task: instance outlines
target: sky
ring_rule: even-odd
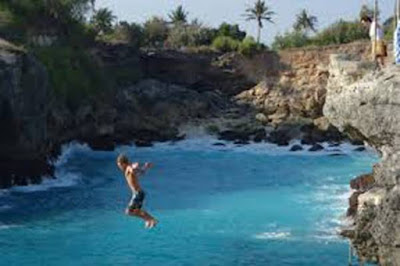
[[[205,24],[211,26],[217,26],[224,22],[239,24],[241,28],[245,30],[252,36],[256,36],[257,28],[255,22],[247,22],[243,17],[244,10],[255,2],[255,0],[96,0],[96,8],[105,7],[111,9],[120,21],[136,22],[141,23],[155,15],[167,18],[169,12],[173,9],[182,4],[189,13],[189,20],[197,18]],[[275,24],[266,24],[262,32],[262,39],[265,43],[270,44],[276,34],[283,33],[291,28],[294,22],[295,15],[305,8],[313,15],[318,18],[318,28],[320,29],[334,22],[340,18],[347,19],[353,19],[357,17],[362,4],[368,4],[373,5],[373,0],[265,0],[276,14],[274,20]],[[393,14],[395,0],[379,0],[382,21]]]

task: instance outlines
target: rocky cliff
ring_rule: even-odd
[[[92,149],[111,150],[117,145],[134,142],[140,146],[149,146],[155,141],[177,140],[183,137],[178,130],[181,124],[218,116],[236,105],[230,100],[230,96],[255,84],[241,73],[235,73],[213,63],[215,55],[193,55],[166,51],[155,53],[139,53],[136,49],[125,46],[97,46],[91,51],[93,58],[109,77],[118,81],[109,91],[86,98],[75,109],[71,109],[64,100],[55,94],[46,68],[33,56],[3,41],[0,46],[0,115],[1,119],[0,144],[0,188],[40,182],[43,175],[51,176],[53,171],[49,160],[59,154],[61,145],[74,140],[87,143]]]
[[[352,188],[357,189],[350,200],[351,207],[349,211],[349,215],[354,215],[354,226],[344,231],[345,235],[351,238],[353,244],[362,260],[376,261],[381,265],[400,265],[400,73],[397,66],[389,66],[381,71],[377,71],[370,64],[352,60],[348,56],[338,55],[332,55],[330,65],[330,77],[327,89],[326,103],[323,110],[326,117],[337,127],[341,130],[357,136],[363,139],[378,150],[381,155],[381,162],[375,165],[372,174],[362,176],[352,182]]]
[[[181,139],[179,127],[188,123],[212,120],[205,126],[214,132],[219,132],[219,138],[243,144],[253,141],[268,141],[288,146],[290,139],[300,137],[297,133],[301,132],[304,144],[314,144],[319,150],[318,142],[329,140],[336,142],[342,140],[342,136],[322,115],[322,107],[325,100],[327,82],[329,75],[327,65],[329,54],[335,51],[343,51],[364,56],[369,47],[366,42],[321,48],[299,49],[280,53],[268,52],[249,58],[233,54],[195,54],[173,51],[139,51],[131,47],[122,45],[99,45],[91,49],[91,58],[115,83],[109,91],[86,98],[73,111],[56,95],[47,75],[48,71],[39,61],[27,53],[6,45],[0,45],[0,107],[3,127],[0,143],[0,188],[40,181],[40,176],[53,173],[47,160],[58,154],[62,144],[75,140],[87,143],[94,149],[111,150],[117,145],[134,142],[138,145],[149,146],[154,141],[160,141]],[[284,125],[267,135],[263,127],[277,124]]]
[[[275,57],[263,58],[263,63],[253,59],[253,63],[259,67],[258,71],[265,74],[259,78],[260,82],[254,87],[240,93],[236,97],[237,103],[252,106],[257,113],[255,118],[262,123],[274,127],[279,139],[273,138],[273,141],[279,144],[285,144],[292,138],[301,138],[304,144],[315,144],[325,141],[331,141],[336,142],[342,140],[343,136],[324,118],[322,110],[326,97],[326,89],[330,75],[329,62],[329,56],[333,53],[342,53],[349,54],[358,59],[366,59],[370,54],[370,46],[368,42],[362,41],[348,44],[319,47],[302,48],[282,51]]]
[[[1,172],[0,187],[5,187],[13,185],[21,185],[26,184],[27,180],[22,176],[29,176],[32,182],[40,182],[40,176],[44,174],[50,174],[52,170],[50,165],[47,164],[48,147],[47,138],[47,128],[46,117],[51,96],[50,90],[48,84],[48,79],[46,70],[39,62],[23,51],[16,48],[5,42],[1,42],[0,57],[0,119],[1,123],[0,138],[0,166]]]
[[[322,116],[322,108],[325,102],[327,84],[330,74],[329,67],[329,56],[333,53],[341,53],[350,54],[359,59],[364,59],[368,57],[370,53],[369,43],[361,41],[349,44],[320,47],[302,48],[283,51],[279,53],[278,60],[269,59],[269,64],[254,63],[264,72],[264,76],[260,77],[261,82],[255,87],[243,92],[237,96],[238,101],[252,105],[263,115],[258,115],[266,121],[278,124],[290,117],[307,117],[313,119],[318,118]]]

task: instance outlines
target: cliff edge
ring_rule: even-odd
[[[375,70],[373,65],[359,61],[353,61],[346,55],[332,55],[330,65],[330,77],[327,88],[326,102],[323,109],[324,114],[332,124],[341,130],[359,137],[375,148],[381,154],[381,162],[375,165],[372,174],[362,176],[352,182],[351,187],[357,190],[350,200],[351,208],[355,209],[348,213],[354,217],[354,226],[346,231],[345,235],[350,238],[361,260],[365,260],[377,262],[381,265],[400,265],[400,113],[400,69],[395,66],[389,66],[382,70]]]

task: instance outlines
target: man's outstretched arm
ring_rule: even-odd
[[[140,167],[140,166],[136,169],[138,170],[140,174],[144,174],[148,171],[147,170],[153,167],[153,164],[149,162],[147,162],[143,164],[144,165]]]

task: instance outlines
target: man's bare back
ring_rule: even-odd
[[[145,223],[146,228],[151,228],[155,226],[159,222],[145,211],[142,208],[145,197],[145,193],[142,189],[139,182],[139,177],[152,167],[152,163],[145,163],[141,168],[139,163],[130,163],[127,157],[123,155],[120,155],[117,160],[117,164],[120,169],[124,174],[128,185],[132,191],[132,197],[128,206],[126,210],[126,214],[139,217],[143,219]]]

